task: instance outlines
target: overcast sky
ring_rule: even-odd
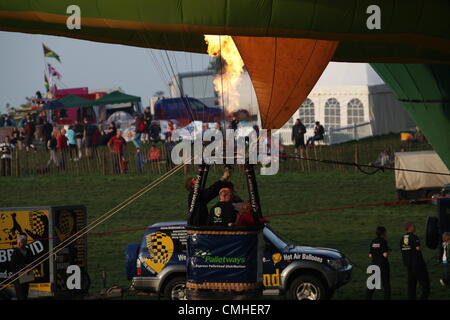
[[[0,112],[5,112],[6,102],[16,107],[25,102],[25,97],[34,95],[37,90],[45,93],[44,80],[44,62],[42,42],[59,55],[62,63],[53,58],[44,60],[53,65],[62,75],[62,81],[61,86],[72,87],[89,87],[90,90],[97,89],[120,87],[127,93],[141,97],[144,107],[149,104],[149,98],[157,91],[161,90],[168,94],[167,82],[173,74],[168,63],[165,51],[102,43],[51,36],[4,32],[0,32],[1,53],[0,66]],[[205,55],[181,52],[177,53],[167,51],[175,73],[180,72],[198,71],[207,68],[209,57]]]

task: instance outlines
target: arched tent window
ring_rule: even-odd
[[[349,125],[354,124],[356,124],[364,122],[364,107],[362,103],[359,99],[355,98],[353,98],[348,102],[347,107],[347,122]]]
[[[315,106],[313,102],[313,101],[308,98],[302,103],[302,104],[300,108],[299,109],[299,117],[302,122],[305,126],[306,127],[312,127],[314,126],[315,118]]]
[[[339,101],[335,98],[330,98],[326,101],[325,106],[325,126],[328,127],[340,127],[341,123],[340,122],[340,105]]]

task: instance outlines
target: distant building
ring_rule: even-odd
[[[307,137],[313,134],[314,121],[320,121],[326,129],[326,143],[338,143],[370,136],[399,132],[413,129],[416,125],[392,92],[383,82],[369,64],[359,63],[339,63],[331,62],[326,69],[307,98],[280,131],[284,144],[291,144],[290,131],[296,119],[300,118],[307,127]],[[213,85],[214,75],[214,70],[184,73],[178,74],[169,84],[170,97],[189,96],[200,100],[209,106],[223,105]],[[238,91],[240,95],[241,107],[259,115],[256,96],[248,73],[244,72]],[[156,97],[152,97],[151,105],[156,101]],[[227,103],[225,98],[223,102]]]
[[[326,143],[338,143],[371,136],[398,132],[413,129],[415,124],[389,88],[368,64],[358,63],[335,63],[331,62],[327,67],[319,80],[307,98],[289,120],[281,131],[285,144],[291,144],[289,132],[296,119],[300,118],[308,129],[307,136],[313,135],[314,121],[320,121],[324,126],[327,132]]]

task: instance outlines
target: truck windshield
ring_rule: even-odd
[[[282,249],[289,245],[289,244],[276,233],[270,227],[266,226],[263,231],[264,236],[270,241],[271,241],[273,245],[279,249]]]

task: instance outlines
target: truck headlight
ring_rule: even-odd
[[[342,269],[344,267],[342,259],[328,259],[327,262],[329,266],[336,270]]]

